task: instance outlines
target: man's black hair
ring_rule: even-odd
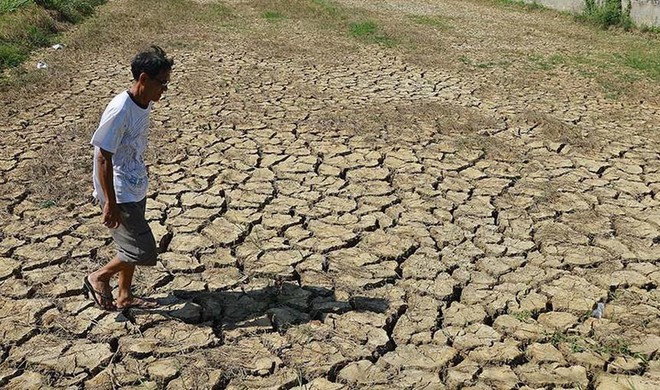
[[[165,51],[158,46],[152,45],[150,48],[137,54],[134,58],[131,64],[131,69],[134,80],[138,80],[141,73],[145,73],[152,78],[157,77],[160,72],[170,70],[174,63],[173,59],[167,57]]]

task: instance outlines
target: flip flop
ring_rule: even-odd
[[[113,296],[108,296],[99,291],[95,290],[91,284],[86,275],[83,280],[83,284],[82,291],[85,296],[89,299],[90,297],[95,303],[97,305],[102,309],[107,310],[112,310],[112,307],[107,307],[103,306],[101,302],[98,298],[97,295],[99,296],[107,302],[113,302]]]

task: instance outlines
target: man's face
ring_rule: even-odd
[[[159,101],[163,93],[167,90],[167,86],[170,80],[171,69],[165,71],[161,71],[157,76],[153,78],[147,75],[145,86],[146,91],[147,91],[151,101],[155,102]]]

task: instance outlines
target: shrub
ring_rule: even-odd
[[[627,30],[631,29],[633,25],[629,9],[623,9],[622,5],[620,0],[586,0],[586,5],[583,14],[579,17],[588,22],[601,28],[606,29],[612,26],[617,26]]]

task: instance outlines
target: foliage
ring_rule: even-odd
[[[577,18],[586,22],[604,29],[614,26],[628,30],[632,29],[634,25],[630,16],[630,9],[623,9],[623,8],[620,0],[604,0],[600,1],[596,0],[586,0],[585,11]]]

